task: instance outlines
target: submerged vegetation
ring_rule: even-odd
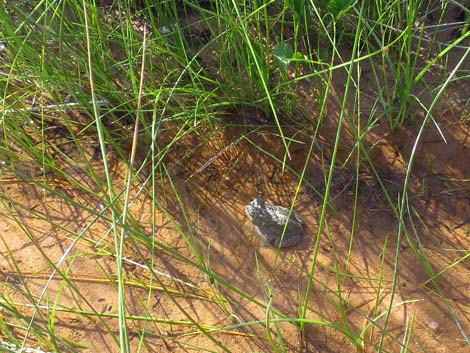
[[[252,349],[279,352],[296,351],[284,330],[286,325],[299,334],[299,347],[318,344],[312,326],[348,340],[343,351],[425,352],[424,344],[414,336],[414,316],[408,317],[399,331],[392,322],[395,311],[418,301],[418,297],[398,300],[402,243],[406,243],[428,278],[420,283],[445,309],[449,324],[456,328],[464,345],[470,345],[470,332],[440,279],[449,270],[459,270],[469,255],[462,243],[445,250],[457,255],[438,269],[422,244],[415,223],[419,216],[410,199],[416,152],[424,128],[431,126],[445,139],[435,112],[448,110],[468,116],[469,13],[468,1],[234,0],[208,1],[4,1],[0,11],[0,75],[2,96],[0,103],[0,188],[3,218],[12,221],[37,255],[37,263],[25,261],[9,242],[14,236],[2,225],[2,272],[0,311],[1,350],[37,346],[48,352],[82,351],[90,347],[89,332],[73,335],[64,330],[66,319],[97,323],[108,338],[109,351],[178,351],[173,345],[196,351],[238,351],[222,335],[260,340]],[[261,280],[263,267],[259,252],[248,255],[257,263],[249,277],[264,290],[257,296],[213,263],[217,238],[197,230],[202,222],[185,195],[188,189],[195,191],[197,201],[209,203],[236,169],[248,163],[237,149],[249,148],[252,154],[292,177],[290,205],[293,209],[305,188],[321,202],[303,264],[291,262],[287,269],[303,273],[290,298],[296,304],[288,309],[277,303],[274,289]],[[378,185],[384,208],[394,216],[393,241],[385,236],[377,267],[370,273],[356,273],[351,263],[356,241],[364,172]],[[376,128],[384,136],[412,127],[418,131],[401,175],[394,180],[393,190],[371,153],[378,142]],[[336,252],[328,220],[342,212],[334,196],[342,172],[352,179],[343,187],[351,192],[345,253]],[[368,311],[348,301],[347,281],[366,281],[373,288]],[[116,297],[110,310],[99,308],[84,283],[98,292],[106,285]],[[195,309],[183,301],[190,301],[224,314],[210,324],[202,323]],[[253,165],[247,175],[236,175],[234,198],[221,198],[230,211],[247,178],[256,172]],[[335,312],[316,307],[315,287],[324,292]],[[243,320],[241,302],[265,314]],[[273,249],[277,254],[270,272],[288,258],[281,249]],[[324,241],[329,244],[330,263],[326,266],[320,259]],[[258,184],[239,200],[240,204],[257,197]],[[308,176],[314,163],[322,171],[315,182]],[[326,268],[334,282],[328,283],[318,273]],[[156,310],[155,295],[167,304],[162,311]],[[168,238],[160,235],[166,226],[172,229]],[[87,262],[102,273],[88,272]],[[54,231],[55,247],[46,241]],[[449,94],[450,87],[463,96]],[[209,192],[205,181],[215,185]]]

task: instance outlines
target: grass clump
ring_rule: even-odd
[[[447,88],[468,79],[464,63],[468,53],[468,5],[450,1],[370,2],[360,1],[108,1],[26,2],[6,0],[0,10],[1,72],[0,159],[0,190],[7,227],[18,230],[31,256],[25,256],[17,244],[4,236],[2,248],[9,273],[2,283],[0,328],[4,339],[18,349],[38,344],[46,351],[80,351],[91,347],[92,333],[73,336],[64,327],[94,322],[113,351],[192,349],[204,351],[233,351],[229,337],[243,337],[260,349],[285,352],[317,344],[315,330],[347,342],[358,351],[413,351],[411,344],[425,345],[414,336],[416,319],[407,315],[402,330],[395,317],[419,301],[414,297],[398,297],[403,245],[405,239],[418,266],[426,273],[425,285],[431,285],[467,345],[469,341],[460,316],[439,278],[444,274],[435,268],[420,239],[415,208],[410,200],[415,155],[425,126],[439,126],[434,115]],[[293,207],[309,193],[316,195],[318,215],[310,215],[308,246],[298,259],[278,250],[273,257],[255,249],[240,262],[221,261],[247,243],[227,236],[244,228],[239,210],[244,201],[259,196],[279,197],[254,175],[265,167],[261,177],[275,185]],[[370,272],[354,269],[353,259],[363,232],[364,184],[371,180],[382,197],[383,206],[395,222],[383,240],[379,261],[371,261]],[[386,124],[384,137],[405,126],[421,125],[408,160],[393,189],[372,156],[374,132]],[[365,309],[349,294],[355,291],[352,282],[370,285],[374,292],[362,301],[373,304]],[[442,29],[457,11],[465,19],[449,34]],[[460,267],[468,253],[446,263],[444,272]],[[337,200],[350,192],[349,209],[337,205]],[[296,289],[284,285],[284,277],[298,278]],[[425,110],[420,122],[410,111]],[[210,223],[220,226],[215,235]],[[349,219],[338,226],[338,219]]]

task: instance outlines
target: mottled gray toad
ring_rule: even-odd
[[[303,221],[300,215],[294,210],[290,213],[289,222],[283,236],[282,235],[289,215],[290,209],[280,206],[271,205],[261,198],[256,198],[245,207],[246,213],[252,223],[254,224],[257,231],[265,243],[267,243],[275,247],[288,247],[298,244],[301,240],[303,228]]]

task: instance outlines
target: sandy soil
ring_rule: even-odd
[[[220,342],[232,352],[271,351],[266,329],[262,323],[237,328],[237,323],[264,320],[269,301],[280,316],[296,317],[299,307],[299,294],[303,300],[312,266],[322,201],[312,188],[323,194],[325,186],[323,170],[329,168],[328,142],[314,147],[305,178],[311,185],[302,184],[295,205],[306,221],[305,237],[299,245],[280,252],[262,245],[244,213],[244,205],[259,195],[274,203],[288,206],[294,197],[297,184],[295,173],[302,170],[308,148],[306,136],[297,135],[288,169],[283,172],[280,164],[259,150],[268,148],[276,159],[285,154],[274,129],[250,130],[228,127],[205,139],[190,137],[171,154],[174,160],[167,161],[187,215],[168,196],[166,205],[175,222],[162,213],[151,219],[151,198],[137,195],[131,210],[151,239],[153,222],[155,240],[190,259],[191,263],[158,248],[154,254],[143,253],[157,272],[152,281],[149,269],[132,261],[136,248],[129,245],[123,273],[128,282],[127,305],[135,320],[129,320],[131,346],[137,350],[140,333],[146,332],[144,351],[191,352],[200,347],[222,352],[216,341]],[[470,272],[465,250],[470,247],[469,134],[469,118],[446,111],[438,116],[448,144],[443,143],[432,125],[425,129],[416,157],[416,165],[410,180],[410,220],[406,222],[414,242],[409,242],[406,235],[397,245],[397,221],[370,169],[364,164],[359,177],[355,238],[351,237],[356,172],[348,164],[335,173],[332,186],[332,208],[328,212],[325,229],[320,238],[311,296],[308,305],[307,318],[330,320],[337,323],[347,320],[353,331],[358,333],[366,324],[366,320],[377,316],[388,308],[394,268],[395,251],[399,249],[399,277],[388,328],[394,338],[402,338],[407,327],[413,326],[410,348],[415,352],[466,352],[468,348],[460,331],[470,332],[469,310]],[[110,223],[93,215],[103,207],[80,191],[57,185],[48,192],[26,182],[2,182],[2,193],[15,201],[3,204],[0,221],[0,266],[4,296],[24,304],[19,310],[30,316],[33,312],[26,307],[26,291],[44,305],[57,300],[57,312],[44,309],[36,311],[35,320],[43,320],[55,315],[54,335],[85,346],[80,351],[117,352],[118,348],[110,333],[118,330],[115,258],[106,250],[113,245]],[[372,133],[368,143],[373,161],[393,200],[400,194],[406,165],[419,125],[400,129],[385,137]],[[308,324],[303,338],[295,325],[283,323],[278,328],[288,352],[350,352],[354,346],[337,330]],[[380,337],[379,329],[370,328],[365,335],[364,351],[374,351]],[[209,338],[197,332],[189,317],[205,328],[226,327]],[[439,287],[434,286],[429,273],[417,259],[423,254],[429,259]],[[336,307],[338,282],[348,309],[342,316]],[[67,272],[71,285],[67,286],[53,270],[54,265],[46,259],[51,259],[61,272]],[[388,336],[383,346],[391,352],[399,352],[399,344]],[[88,207],[89,213],[55,195],[59,190],[75,202]],[[186,151],[190,144],[193,148],[189,164],[177,151]],[[207,266],[218,277],[209,279],[198,267]],[[194,258],[188,245],[199,248],[203,259]],[[83,316],[67,312],[66,308],[90,312]],[[189,238],[185,239],[174,224],[181,225]],[[138,319],[147,313],[154,318],[154,322]],[[102,248],[92,247],[90,240],[100,241]],[[190,219],[193,228],[189,230],[183,217]],[[258,302],[249,301],[243,293],[255,298]],[[159,273],[164,273],[181,281],[177,282]],[[116,167],[115,174],[118,182],[120,170]],[[341,272],[339,279],[334,271],[335,267]],[[227,284],[240,292],[228,289]]]

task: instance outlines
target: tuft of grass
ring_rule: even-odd
[[[81,351],[84,343],[64,337],[58,327],[63,314],[99,322],[117,351],[130,353],[134,333],[138,338],[138,351],[145,351],[158,336],[169,351],[171,342],[203,351],[231,351],[219,334],[248,335],[245,330],[262,327],[267,348],[279,353],[290,351],[282,326],[289,323],[306,339],[309,326],[339,332],[358,352],[370,349],[387,352],[389,340],[402,351],[411,351],[415,320],[409,320],[401,338],[389,326],[392,313],[416,300],[394,301],[400,274],[400,244],[406,240],[439,296],[468,345],[469,340],[438,278],[467,259],[467,253],[440,271],[434,268],[421,242],[414,222],[420,215],[410,206],[408,191],[416,151],[424,127],[435,121],[432,115],[449,84],[469,77],[458,73],[470,50],[462,48],[470,33],[463,27],[450,42],[439,43],[447,8],[457,2],[391,1],[386,2],[330,1],[146,1],[76,1],[28,3],[6,0],[0,10],[0,80],[1,84],[0,119],[0,192],[3,211],[45,262],[33,272],[25,270],[2,236],[16,283],[2,281],[0,331],[6,342],[19,350],[35,344],[48,351]],[[290,207],[294,207],[304,186],[318,195],[322,204],[308,268],[297,268],[307,280],[298,290],[298,317],[293,317],[276,307],[276,293],[262,277],[261,264],[257,268],[264,299],[247,292],[216,271],[211,256],[212,246],[201,246],[184,189],[173,170],[175,155],[182,164],[190,164],[199,151],[188,147],[186,140],[196,137],[204,146],[223,129],[237,127],[244,131],[233,144],[244,142],[298,179]],[[397,221],[396,241],[384,243],[379,277],[360,278],[377,286],[372,312],[365,312],[351,304],[344,289],[346,280],[356,277],[349,263],[355,248],[362,166],[368,165]],[[399,199],[395,201],[369,155],[366,140],[373,128],[385,121],[391,129],[415,122],[414,107],[426,110],[405,174]],[[341,258],[328,222],[330,213],[337,212],[331,199],[334,178],[345,164],[354,171],[354,200],[347,259]],[[333,136],[325,143],[324,192],[315,188],[306,177],[314,155],[320,153],[321,136],[325,123],[331,125],[331,111],[339,111]],[[83,279],[90,285],[98,282],[116,290],[116,312],[106,313],[91,302],[80,284]],[[75,227],[42,204],[37,210],[5,186],[10,184],[36,193],[44,201],[63,205],[68,217],[81,218]],[[179,299],[185,297],[224,313],[233,322],[203,323]],[[57,241],[64,245],[58,257],[49,253],[31,224],[31,219],[58,232]],[[287,132],[293,130],[308,142],[300,172],[291,167],[292,146],[299,142]],[[251,136],[269,130],[283,148],[281,157],[257,144]],[[240,320],[233,297],[265,312],[265,316],[249,321]],[[183,246],[177,249],[159,237],[159,216],[169,223]],[[164,303],[175,308],[177,319],[154,316],[152,308],[156,294],[168,300]],[[338,317],[311,307],[316,297],[315,287],[322,289]],[[74,272],[80,262],[89,262],[101,271],[102,278],[80,277]],[[167,261],[172,266],[183,264],[192,270],[190,280],[182,274],[171,274],[159,268]],[[322,265],[319,254],[324,236],[331,247],[332,268]],[[334,287],[316,277],[321,268],[335,277]],[[205,337],[211,346],[196,346],[183,338],[190,336]],[[450,52],[463,50],[455,67],[445,63]],[[144,222],[137,210],[149,199],[148,222]],[[138,295],[143,312],[136,314],[128,299]],[[352,311],[364,320],[362,329],[355,328],[349,316]],[[158,331],[165,325],[185,332],[174,336]],[[385,257],[392,258],[393,274],[384,274]],[[392,290],[384,310],[382,302],[385,284]],[[427,24],[426,19],[437,12],[441,17],[433,25]],[[44,279],[40,292],[34,290],[31,281]],[[58,280],[58,289],[52,296],[49,291]],[[365,71],[369,70],[372,80],[364,81]],[[353,142],[343,137],[350,132]],[[302,91],[314,92],[306,98]],[[279,252],[276,259],[287,259]],[[208,282],[197,281],[199,275]]]

